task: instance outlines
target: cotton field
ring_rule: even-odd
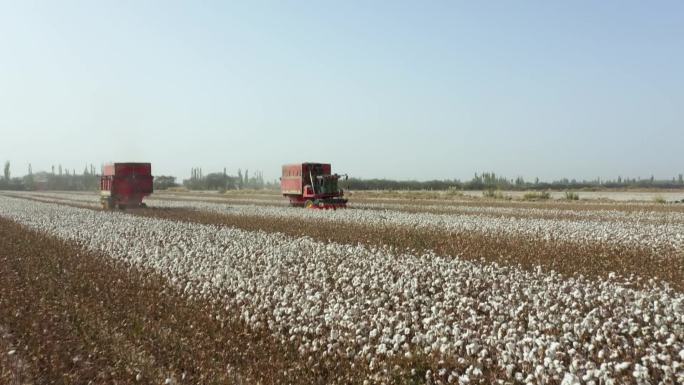
[[[40,198],[51,203],[0,195],[0,216],[44,235],[64,240],[86,250],[162,277],[188,300],[210,303],[229,311],[249,329],[266,332],[285,346],[292,346],[305,366],[323,360],[348,363],[364,377],[355,379],[369,383],[423,383],[580,384],[671,384],[684,383],[684,293],[655,278],[645,281],[610,272],[604,279],[558,273],[540,266],[528,269],[517,266],[437,254],[429,251],[414,252],[381,245],[342,243],[280,233],[139,216],[131,212],[105,212],[95,209],[96,196],[77,194],[40,194]],[[515,218],[507,207],[495,215],[497,207],[447,214],[382,209],[353,209],[333,212],[258,205],[233,205],[189,199],[149,199],[149,206],[171,210],[181,207],[221,214],[314,220],[329,223],[363,223],[367,225],[433,229],[448,232],[473,232],[496,236],[512,235],[581,243],[601,242],[623,247],[640,247],[656,254],[662,249],[679,256],[684,248],[684,226],[678,213],[647,212],[632,214],[617,211],[582,213],[559,219],[541,218],[520,208]]]
[[[684,252],[684,213],[677,212],[661,213],[645,211],[635,212],[608,211],[594,212],[573,212],[570,216],[567,210],[539,210],[486,207],[465,208],[468,214],[458,213],[454,214],[412,213],[395,210],[342,210],[331,212],[312,210],[300,210],[296,208],[241,204],[230,205],[196,200],[153,199],[146,201],[153,207],[186,208],[238,215],[275,217],[308,220],[312,219],[348,223],[365,223],[373,225],[392,225],[455,232],[474,232],[492,234],[518,234],[545,239],[574,241],[579,242],[607,242],[621,245],[653,249],[668,248]],[[70,202],[85,202],[95,206],[99,199],[96,195],[70,194],[39,194],[49,199]],[[541,218],[536,215],[541,211],[559,217],[555,219]]]

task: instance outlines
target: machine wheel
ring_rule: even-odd
[[[118,203],[120,204],[117,204],[118,209],[121,210],[126,210],[127,206],[124,204]]]
[[[141,203],[140,206],[140,208],[147,208],[147,207],[146,203]]]
[[[311,200],[307,200],[305,203],[305,207],[308,208],[313,208],[314,206],[314,202]]]

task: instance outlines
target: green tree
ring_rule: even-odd
[[[174,187],[178,185],[176,182],[176,178],[172,176],[167,176],[161,175],[163,176],[157,176],[155,177],[153,183],[155,191],[156,190],[162,190],[166,189],[170,187]]]
[[[4,167],[4,175],[5,181],[9,182],[10,180],[11,175],[10,170],[10,162],[8,161],[6,161]]]

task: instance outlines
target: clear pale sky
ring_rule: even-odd
[[[0,1],[0,161],[11,160],[14,175],[24,174],[30,161],[35,172],[59,163],[80,173],[87,162],[98,166],[105,161],[152,161],[155,175],[172,174],[185,179],[194,165],[210,171],[262,170],[267,179],[277,178],[281,164],[308,160],[333,163],[333,170],[356,176],[413,179],[470,178],[475,171],[494,171],[506,176],[549,179],[633,176],[668,178],[684,171],[684,1],[504,1],[498,2],[306,1],[213,1]]]

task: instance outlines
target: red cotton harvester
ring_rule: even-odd
[[[342,175],[335,174],[331,174],[331,165],[322,163],[301,163],[282,166],[281,191],[284,196],[289,198],[291,206],[303,207],[321,209],[334,209],[346,207],[347,199],[343,198],[343,191],[338,185],[338,181]]]
[[[151,163],[112,163],[104,166],[102,175],[100,180],[101,200],[102,207],[107,210],[117,208],[121,209],[141,207],[146,207],[142,202],[143,198],[149,195],[153,192],[153,177],[151,174]]]

